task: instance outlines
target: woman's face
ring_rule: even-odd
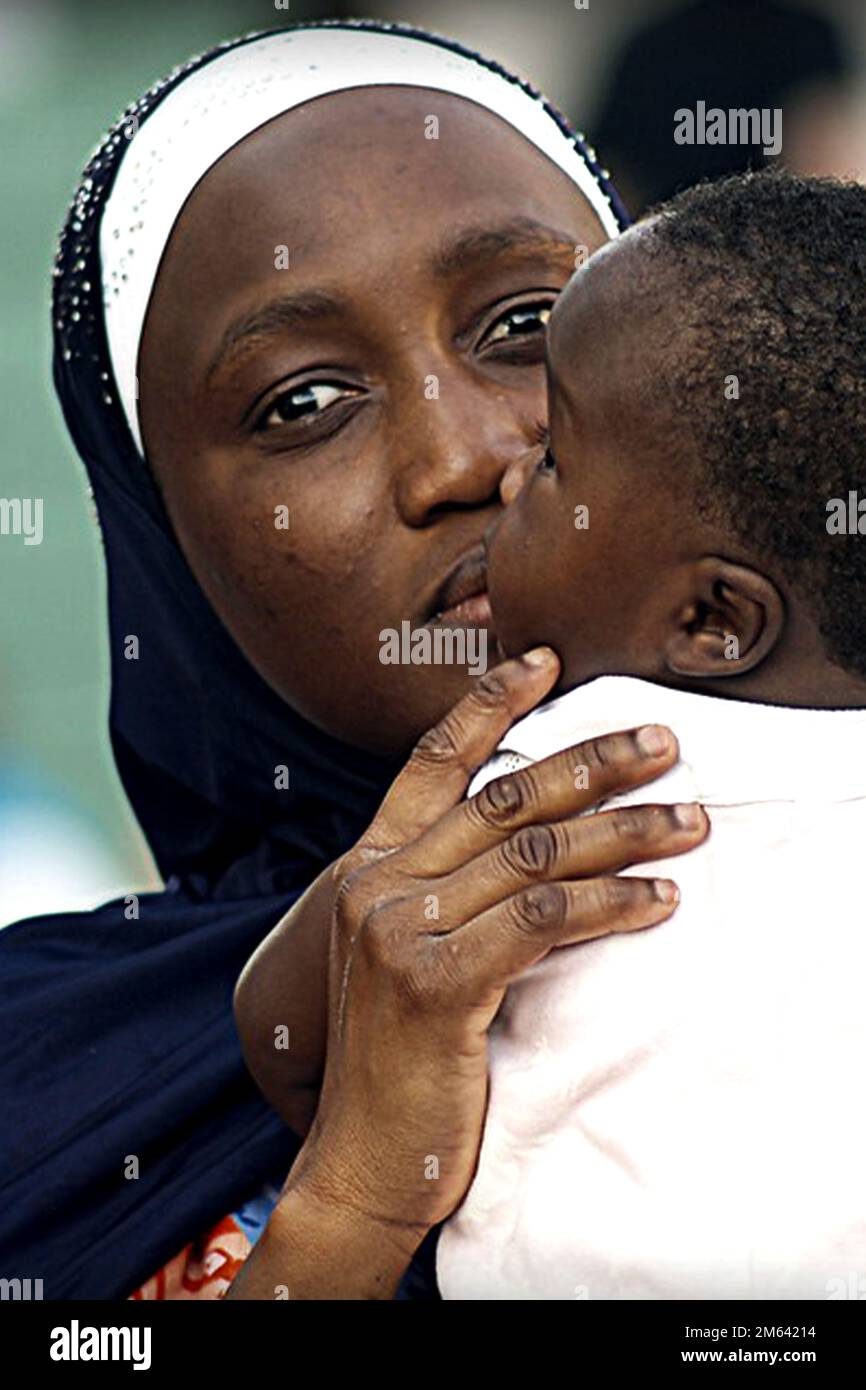
[[[321,728],[353,744],[390,755],[401,753],[457,699],[472,679],[464,666],[382,664],[382,630],[423,627],[485,584],[474,557],[484,532],[541,457],[546,414],[543,351],[546,314],[575,267],[575,247],[595,249],[606,239],[597,218],[570,180],[514,130],[481,107],[441,92],[394,87],[336,93],[288,113],[238,144],[200,182],[183,211],[163,258],[145,325],[139,367],[142,427],[146,449],[184,552],[217,613],[254,666],[290,705]],[[483,626],[487,609],[482,599],[444,620]],[[494,633],[487,627],[489,660],[494,661]]]

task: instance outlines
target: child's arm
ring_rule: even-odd
[[[324,1066],[327,1023],[327,986],[331,917],[338,884],[351,866],[346,856],[321,873],[263,941],[246,964],[235,989],[234,1012],[243,1050],[250,1072],[266,1099],[297,1134],[307,1134],[315,1109]]]

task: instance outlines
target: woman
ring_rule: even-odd
[[[376,634],[409,615],[417,625],[485,613],[475,549],[487,524],[541,455],[544,424],[543,323],[575,260],[614,231],[623,214],[592,156],[553,112],[506,73],[443,41],[379,26],[335,24],[242,40],[188,64],[134,105],[92,158],[64,230],[55,275],[55,378],[68,424],[90,475],[105,545],[109,584],[112,666],[111,733],[119,771],[167,883],[165,892],[109,904],[88,916],[45,918],[7,929],[0,940],[6,997],[0,1053],[10,1150],[5,1163],[2,1260],[43,1276],[46,1297],[126,1295],[201,1232],[288,1171],[298,1143],[257,1096],[244,1070],[231,1015],[231,990],[246,957],[319,871],[356,841],[413,741],[466,690],[464,670],[382,667]]]

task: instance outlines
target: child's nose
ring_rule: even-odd
[[[504,505],[509,505],[522,489],[538,462],[538,451],[528,450],[524,455],[510,463],[503,473],[500,484],[500,496]]]

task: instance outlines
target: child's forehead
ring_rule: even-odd
[[[571,279],[554,306],[548,333],[548,354],[553,376],[567,384],[570,377],[605,364],[605,368],[639,375],[648,365],[654,328],[664,330],[675,320],[678,311],[673,287],[665,283],[664,267],[645,255],[645,224],[640,224],[597,251]]]
[[[634,226],[618,237],[601,246],[573,276],[561,298],[564,312],[576,314],[608,302],[622,306],[623,300],[636,313],[642,304],[657,297],[655,292],[662,282],[667,280],[665,258],[650,253],[653,237],[653,220],[647,220]]]

